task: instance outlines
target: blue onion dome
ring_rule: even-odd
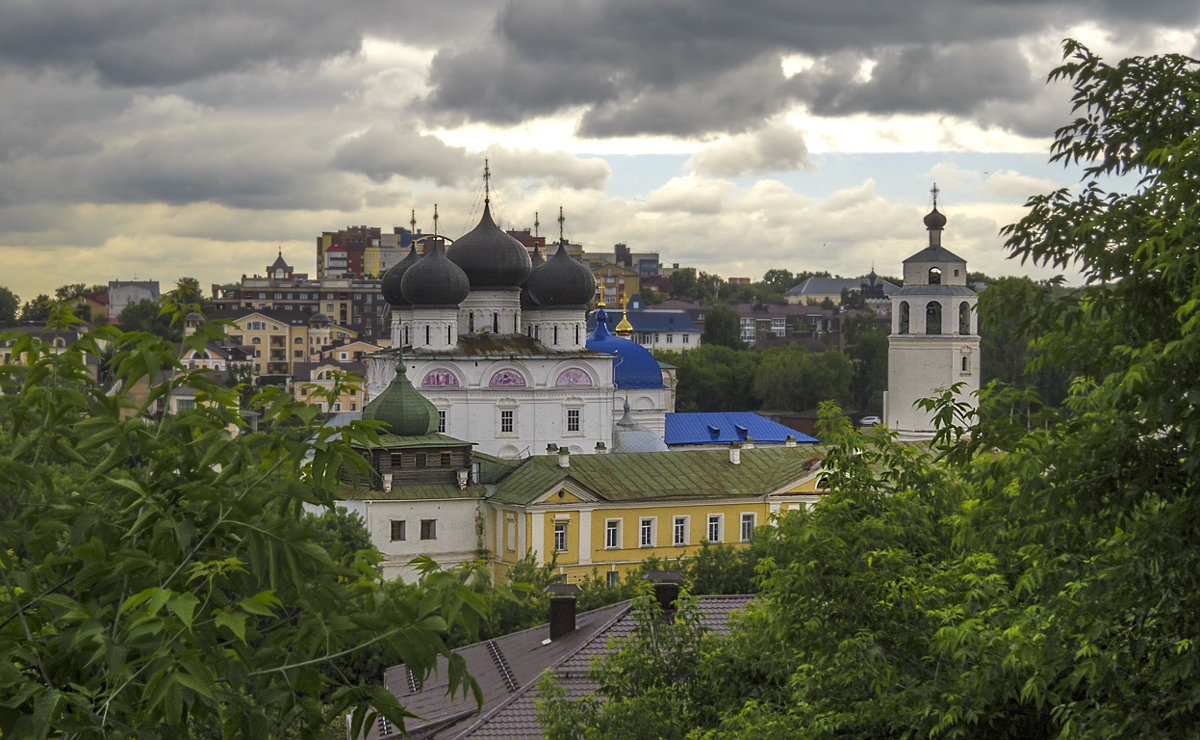
[[[518,288],[524,284],[532,268],[530,257],[524,245],[498,228],[490,213],[490,204],[486,203],[480,223],[472,230],[453,243],[447,253],[448,258],[462,269],[468,276],[471,289],[504,288]]]
[[[522,288],[520,296],[520,305],[523,310],[535,310],[539,308],[539,304],[532,296],[529,290],[529,284],[537,270],[545,264],[545,260],[541,253],[539,245],[535,243],[533,254],[531,256],[531,264],[532,268],[530,274]]]
[[[438,411],[434,404],[419,393],[407,378],[402,360],[398,360],[394,378],[388,386],[365,406],[362,412],[362,420],[384,422],[384,433],[406,436],[416,436],[430,434],[436,430],[439,422]]]
[[[405,299],[414,307],[457,307],[468,294],[471,287],[467,274],[457,265],[447,258],[443,244],[435,244],[432,251],[405,272],[401,281],[401,290]]]
[[[406,271],[420,261],[420,256],[415,248],[417,243],[413,242],[406,257],[386,271],[381,282],[381,291],[386,301],[393,307],[405,307],[409,305],[409,301],[404,297],[401,288],[401,281]]]
[[[925,216],[923,220],[928,230],[943,230],[947,222],[946,216],[937,210],[936,204],[930,213]]]
[[[647,349],[633,341],[614,335],[609,331],[607,323],[608,319],[607,313],[602,306],[595,313],[596,325],[593,334],[588,337],[585,345],[588,350],[614,355],[614,384],[619,388],[663,388],[662,372],[658,363]]]
[[[526,286],[533,298],[543,307],[584,307],[595,297],[596,281],[591,271],[579,261],[571,257],[566,251],[565,242],[561,242],[557,251],[544,265],[529,277]]]

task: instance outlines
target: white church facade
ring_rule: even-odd
[[[550,445],[561,446],[576,454],[612,450],[615,424],[627,399],[638,424],[662,438],[666,413],[674,411],[674,385],[648,351],[628,339],[611,335],[602,321],[593,336],[586,332],[587,306],[595,296],[596,284],[591,272],[561,247],[547,260],[536,251],[532,259],[522,244],[496,227],[487,198],[480,223],[446,249],[438,242],[423,257],[412,247],[407,257],[383,275],[382,292],[392,308],[392,349],[366,356],[368,388],[373,397],[391,383],[397,360],[403,361],[408,378],[438,410],[438,431],[475,443],[475,451],[507,459],[543,454]]]
[[[904,437],[930,437],[935,432],[931,413],[916,406],[918,400],[938,395],[941,390],[955,388],[955,400],[977,408],[976,395],[980,387],[980,337],[978,333],[977,294],[968,286],[966,261],[943,247],[941,238],[947,219],[936,208],[936,187],[934,208],[924,219],[929,235],[929,245],[903,262],[903,287],[891,295],[892,317],[888,356],[888,388],[884,398],[884,424]]]

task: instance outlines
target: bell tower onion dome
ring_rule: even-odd
[[[381,281],[381,292],[386,301],[393,307],[407,307],[410,303],[403,295],[401,288],[401,282],[405,273],[421,260],[416,248],[415,240],[410,246],[409,252],[404,259],[391,267],[384,275]]]
[[[449,260],[441,243],[435,243],[431,252],[406,271],[401,281],[401,291],[405,299],[414,307],[457,307],[469,293],[471,286],[466,273],[457,265]]]
[[[584,307],[595,297],[596,281],[590,270],[580,262],[566,253],[565,241],[560,241],[558,251],[544,265],[531,274],[525,285],[534,300],[544,308],[571,307]]]
[[[437,428],[439,420],[437,408],[414,388],[406,375],[402,359],[398,359],[394,378],[388,386],[365,406],[362,412],[362,420],[383,422],[385,426],[384,433],[406,436],[418,436],[433,433]]]
[[[529,286],[538,270],[544,265],[546,261],[542,255],[539,246],[535,243],[534,250],[531,256],[531,264],[532,268],[530,274],[521,290],[520,299],[520,305],[523,310],[536,310],[539,306],[538,302],[533,297],[530,291]]]
[[[532,268],[530,257],[524,246],[519,241],[503,232],[495,223],[490,212],[490,203],[485,202],[484,212],[478,226],[454,242],[446,256],[466,273],[471,289],[507,288],[516,289],[524,284]]]

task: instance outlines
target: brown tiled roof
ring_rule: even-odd
[[[549,626],[543,625],[455,650],[465,660],[468,672],[478,681],[484,698],[480,709],[473,698],[460,692],[452,697],[447,694],[447,661],[439,659],[436,674],[419,688],[402,664],[385,672],[385,685],[418,720],[410,720],[406,728],[413,738],[535,738],[544,736],[536,718],[537,682],[544,670],[553,669],[569,698],[591,694],[598,688],[586,675],[593,657],[611,652],[610,640],[630,637],[635,625],[630,602],[626,601],[576,615],[576,630],[549,642]],[[697,601],[701,625],[716,633],[727,634],[729,613],[746,605],[752,597],[747,595],[699,596]],[[368,735],[371,740],[404,736],[398,729],[383,735],[379,721]]]

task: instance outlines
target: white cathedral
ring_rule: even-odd
[[[392,349],[366,356],[367,386],[373,398],[389,385],[401,360],[412,383],[438,408],[438,431],[475,443],[477,451],[506,459],[542,454],[553,444],[576,454],[610,451],[618,440],[616,425],[627,402],[638,425],[661,441],[665,431],[665,414],[675,410],[674,378],[641,345],[609,333],[604,319],[591,336],[586,331],[587,304],[595,297],[596,285],[590,270],[567,254],[563,245],[547,260],[536,250],[532,259],[523,245],[496,226],[491,213],[487,197],[479,225],[446,248],[437,243],[422,257],[413,245],[408,256],[383,275],[382,293],[392,308]]]
[[[934,431],[931,413],[915,406],[917,400],[938,395],[940,390],[957,387],[956,400],[977,408],[976,394],[980,387],[980,343],[976,309],[978,296],[967,284],[966,262],[942,246],[941,239],[947,218],[937,210],[935,185],[933,210],[923,218],[929,234],[929,245],[903,262],[903,287],[891,295],[892,319],[888,357],[888,389],[884,397],[884,424],[904,438],[931,437]]]

